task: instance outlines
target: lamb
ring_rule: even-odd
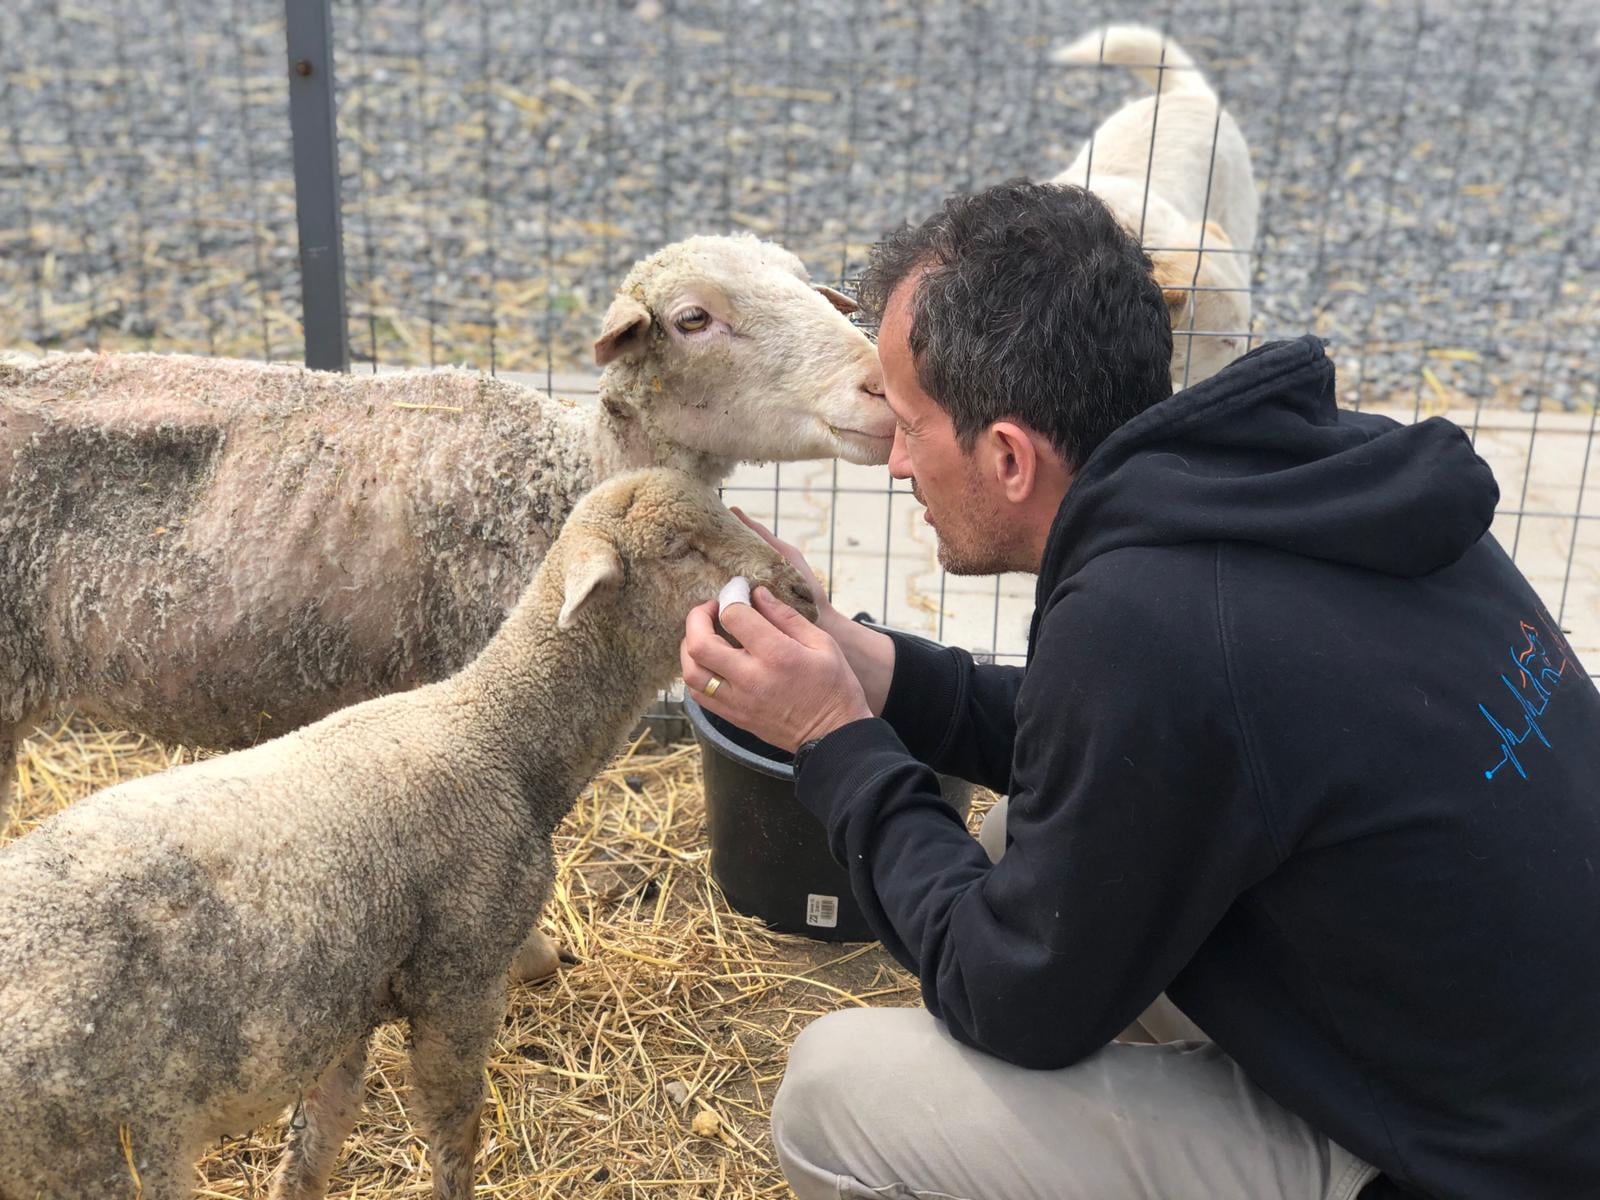
[[[71,707],[166,740],[227,750],[292,730],[351,703],[446,677],[482,649],[526,584],[575,500],[596,483],[626,469],[667,464],[717,483],[740,461],[842,457],[857,463],[884,463],[894,430],[873,345],[845,316],[854,303],[829,287],[812,286],[798,257],[747,235],[692,238],[662,249],[633,267],[610,306],[593,351],[602,372],[599,406],[575,407],[509,383],[465,372],[355,378],[245,362],[139,354],[0,360],[0,736],[0,806],[12,781],[16,738],[44,712]]]
[[[1146,26],[1117,24],[1090,33],[1051,54],[1054,62],[1121,64],[1156,89],[1157,95],[1134,100],[1105,119],[1071,164],[1051,182],[1087,187],[1105,202],[1119,221],[1146,245],[1171,315],[1174,345],[1171,373],[1175,390],[1208,378],[1244,351],[1250,328],[1250,253],[1256,237],[1258,201],[1245,137],[1192,59],[1173,40]]]
[[[73,1200],[135,1196],[156,1200],[193,1196],[193,1162],[208,1140],[256,1126],[299,1100],[302,1106],[272,1189],[272,1200],[319,1198],[359,1111],[367,1036],[385,1020],[408,1021],[417,1109],[429,1144],[434,1197],[469,1197],[484,1064],[504,1011],[505,979],[523,924],[505,917],[537,910],[552,887],[551,835],[579,792],[674,671],[685,616],[735,574],[767,586],[811,619],[816,611],[800,575],[720,504],[708,486],[676,470],[626,472],[580,501],[514,609],[474,662],[442,682],[368,701],[272,741],[97,792],[0,851],[0,1190],[0,1200]]]

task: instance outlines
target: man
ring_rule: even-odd
[[[739,650],[715,634],[709,606],[692,613],[682,649],[685,680],[703,705],[798,755],[798,798],[820,818],[882,943],[920,979],[927,1009],[833,1013],[800,1036],[774,1110],[774,1143],[795,1191],[810,1197],[1474,1197],[1499,1200],[1600,1196],[1600,952],[1600,696],[1528,584],[1487,532],[1498,495],[1492,476],[1459,429],[1438,419],[1411,426],[1336,410],[1333,368],[1315,338],[1263,346],[1199,386],[1168,396],[1166,316],[1143,254],[1087,191],[1019,183],[963,198],[877,249],[863,287],[899,426],[889,470],[912,481],[952,572],[1035,571],[1039,583],[1026,669],[978,666],[965,653],[856,626],[827,607],[815,629],[765,594],[721,614]],[[935,769],[1008,793],[1002,854],[993,864],[939,799]],[[1192,1020],[1209,1040],[1113,1041],[1156,1001]]]

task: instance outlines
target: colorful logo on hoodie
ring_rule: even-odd
[[[1511,671],[1500,676],[1501,682],[1509,694],[1516,713],[1508,723],[1503,723],[1482,703],[1478,707],[1500,740],[1501,759],[1483,773],[1491,781],[1508,763],[1524,781],[1529,776],[1517,749],[1534,738],[1548,750],[1551,745],[1539,723],[1573,663],[1563,640],[1550,624],[1554,651],[1547,647],[1538,627],[1524,620],[1520,622],[1521,644],[1510,645],[1507,652],[1512,664]]]

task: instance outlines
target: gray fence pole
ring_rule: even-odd
[[[302,283],[306,366],[314,369],[348,371],[349,355],[334,91],[331,0],[285,0],[291,124]]]

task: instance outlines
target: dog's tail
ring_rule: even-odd
[[[1150,27],[1136,24],[1113,24],[1094,31],[1053,51],[1050,56],[1053,62],[1065,64],[1111,64],[1124,66],[1153,88],[1171,93],[1196,92],[1213,95],[1211,87],[1191,57],[1171,38]]]

